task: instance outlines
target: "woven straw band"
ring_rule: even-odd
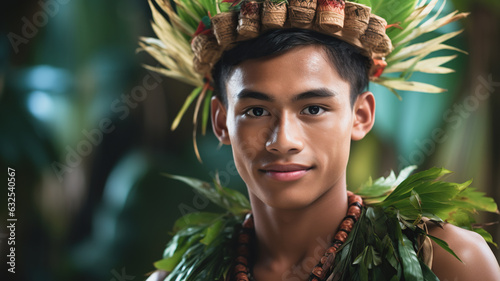
[[[210,76],[211,69],[220,58],[223,52],[235,46],[237,42],[254,38],[268,30],[294,27],[314,30],[340,39],[358,48],[363,55],[376,59],[385,58],[392,50],[392,43],[386,32],[387,22],[381,17],[371,14],[371,8],[361,4],[339,0],[290,0],[288,6],[284,2],[278,3],[274,0],[257,1],[246,0],[241,5],[240,12],[225,12],[217,14],[211,18],[213,32],[201,34],[194,37],[191,46],[195,56],[193,61],[195,70],[200,74]]]

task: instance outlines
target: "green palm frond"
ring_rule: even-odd
[[[460,34],[463,30],[453,32],[441,35],[433,39],[417,43],[413,42],[434,31],[448,24],[459,20],[466,17],[469,14],[456,11],[449,14],[441,16],[447,0],[441,1],[441,5],[433,16],[429,14],[435,9],[440,0],[421,0],[414,11],[404,22],[402,31],[391,38],[395,50],[386,58],[387,66],[384,71],[384,74],[393,73],[401,73],[399,78],[388,77],[383,76],[372,81],[385,87],[394,92],[398,90],[432,93],[440,93],[446,90],[430,84],[421,82],[407,81],[413,72],[420,72],[436,74],[444,74],[454,72],[448,68],[442,66],[457,56],[441,56],[430,58],[426,58],[438,51],[449,50],[464,53],[466,52],[454,47],[444,44],[444,43]]]

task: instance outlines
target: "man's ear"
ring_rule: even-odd
[[[227,112],[226,108],[223,103],[218,97],[214,96],[211,100],[211,116],[212,126],[214,133],[219,140],[223,144],[230,145],[230,141],[228,133],[226,121],[227,117]]]
[[[375,98],[371,92],[364,92],[358,96],[353,107],[353,112],[354,116],[353,121],[353,125],[351,133],[351,139],[356,141],[363,139],[366,134],[371,130],[374,124],[375,118]]]

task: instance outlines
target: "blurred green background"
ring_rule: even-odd
[[[149,24],[151,17],[147,0],[100,1],[96,0],[26,0],[3,2],[1,10],[0,53],[0,166],[6,183],[8,166],[16,170],[16,274],[8,273],[7,189],[0,192],[0,280],[141,280],[153,268],[152,263],[160,258],[174,220],[183,214],[194,211],[215,209],[186,186],[161,176],[162,172],[196,177],[209,181],[218,170],[224,185],[243,191],[245,187],[237,175],[228,146],[217,149],[218,143],[211,133],[198,138],[203,164],[198,163],[192,149],[190,117],[183,120],[179,129],[171,133],[170,124],[191,88],[183,84],[145,71],[140,64],[156,64],[147,54],[136,54],[138,36],[154,36]],[[422,169],[440,165],[456,172],[450,180],[465,181],[473,177],[474,185],[500,202],[500,25],[500,2],[493,0],[472,1],[458,0],[447,2],[447,10],[471,11],[469,19],[437,31],[444,32],[464,28],[465,32],[450,43],[468,51],[469,55],[460,54],[449,66],[458,69],[456,73],[432,77],[415,73],[415,80],[430,81],[450,90],[440,95],[401,93],[404,101],[399,101],[391,93],[372,85],[377,99],[376,127],[363,141],[354,143],[348,171],[348,184],[355,188],[371,175],[377,177],[415,163]],[[500,233],[498,225],[486,227],[499,243]],[[499,216],[480,216],[480,222],[498,221]]]

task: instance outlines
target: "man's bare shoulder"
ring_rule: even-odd
[[[434,253],[432,269],[441,281],[457,281],[480,280],[485,281],[489,280],[496,281],[500,280],[500,268],[496,259],[493,253],[483,238],[477,233],[460,228],[450,224],[446,224],[442,227],[436,226],[430,226],[429,234],[447,242],[452,249],[463,262],[458,261],[455,257],[433,242]]]

